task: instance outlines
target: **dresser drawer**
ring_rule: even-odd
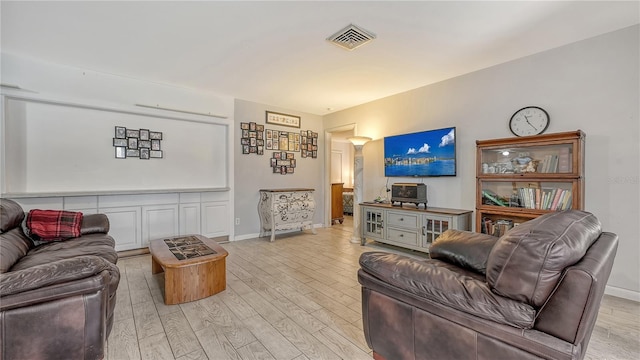
[[[415,214],[402,213],[389,211],[387,214],[387,222],[388,226],[392,226],[401,227],[409,229],[417,229],[419,222],[419,215]]]
[[[415,231],[407,231],[399,229],[391,228],[387,228],[387,240],[398,243],[409,245],[418,246],[418,233]]]

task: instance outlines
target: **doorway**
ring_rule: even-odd
[[[325,169],[327,169],[325,188],[325,212],[326,226],[338,225],[343,227],[348,226],[352,226],[352,217],[353,213],[352,206],[348,201],[349,194],[353,195],[353,178],[354,148],[348,138],[354,136],[355,130],[355,124],[351,124],[335,128],[326,130],[325,134],[327,154],[325,158],[327,162]],[[336,192],[334,189],[341,184],[343,190]],[[336,214],[339,210],[340,214]]]

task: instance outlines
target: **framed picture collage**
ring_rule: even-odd
[[[119,159],[134,158],[144,159],[163,158],[163,151],[161,148],[161,142],[163,139],[163,133],[146,129],[132,129],[120,126],[115,126],[115,134],[113,140],[113,145],[115,148],[115,158]]]
[[[296,164],[295,153],[300,153],[301,158],[317,158],[318,152],[318,133],[310,130],[288,131],[284,131],[273,129],[265,129],[264,125],[253,122],[240,122],[241,135],[240,142],[242,149],[242,154],[250,154],[263,155],[265,150],[277,150],[272,152],[272,156],[269,160],[274,174],[286,175],[295,173]],[[299,126],[299,117],[297,123]]]

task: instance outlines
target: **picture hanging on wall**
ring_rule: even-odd
[[[240,142],[242,149],[242,154],[252,154],[263,155],[264,153],[265,142],[264,135],[264,125],[258,124],[254,122],[244,123],[246,122],[240,122],[241,133],[241,137]]]
[[[308,130],[304,130],[300,132],[301,141],[300,139],[301,153],[301,157],[304,158],[310,157],[313,158],[317,158],[318,142],[318,133]]]
[[[272,167],[274,174],[280,174],[282,175],[293,174],[295,170],[296,164],[295,154],[291,152],[277,151],[273,153],[272,157],[270,160],[270,167]]]
[[[113,139],[113,145],[115,148],[115,158],[119,159],[134,158],[142,159],[159,158],[163,158],[163,154],[161,148],[161,142],[164,133],[147,129],[131,129],[121,126],[115,126],[115,135]],[[151,156],[150,151],[155,151],[154,156]]]
[[[272,124],[300,128],[301,126],[301,117],[297,116],[280,113],[268,111],[266,111],[266,118],[265,122],[268,124]]]

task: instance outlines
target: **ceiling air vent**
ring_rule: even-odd
[[[348,50],[352,50],[365,44],[376,38],[374,34],[363,29],[355,25],[351,24],[350,25],[342,29],[328,38],[326,40],[336,45]]]

